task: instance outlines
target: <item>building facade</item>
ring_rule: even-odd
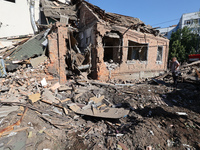
[[[32,34],[34,34],[34,32],[37,32],[37,28],[36,23],[40,21],[40,13],[39,6],[40,0],[33,0],[35,1],[29,0],[1,0],[0,3],[0,38],[10,37],[21,36]]]
[[[136,18],[110,13],[106,13],[98,7],[94,6],[89,3],[83,2],[80,7],[80,23],[79,25],[81,29],[79,34],[80,40],[80,47],[85,48],[92,44],[92,61],[92,72],[93,78],[100,80],[120,79],[124,80],[144,78],[159,75],[159,73],[164,71],[167,69],[167,65],[169,45],[169,40],[159,35],[156,30],[146,25],[142,22]]]
[[[162,35],[168,38],[169,40],[171,37],[171,35],[172,33],[177,31],[178,27],[177,25],[175,25],[168,27],[164,28],[160,28],[158,29]]]
[[[183,14],[178,24],[176,25],[165,28],[158,28],[158,29],[162,35],[163,35],[169,39],[171,38],[171,35],[174,31],[175,33],[178,29],[182,29],[186,26],[192,30],[192,32],[199,34],[200,34],[200,12],[192,12],[194,13],[189,13]]]
[[[191,13],[183,14],[179,22],[178,27],[180,29],[182,29],[186,26],[192,29],[193,32],[200,34],[200,12],[193,12],[195,13]]]

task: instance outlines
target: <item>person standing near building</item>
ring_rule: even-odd
[[[172,73],[174,84],[177,88],[177,81],[179,73],[179,69],[180,63],[178,62],[176,57],[173,57],[171,63],[170,64],[170,68]]]

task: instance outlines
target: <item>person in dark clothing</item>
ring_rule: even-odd
[[[179,69],[180,63],[178,62],[176,57],[173,57],[171,62],[170,67],[172,74],[175,87],[176,85],[177,87],[177,82],[179,71]]]

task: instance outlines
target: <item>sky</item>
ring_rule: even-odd
[[[123,0],[85,0],[99,7],[107,12],[117,13],[120,14],[138,18],[146,24],[155,27],[169,27],[169,26],[178,24],[180,18],[181,18],[182,14],[187,13],[195,12],[199,11],[200,7],[200,0]]]

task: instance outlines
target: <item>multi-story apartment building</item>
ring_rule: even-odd
[[[166,28],[158,28],[159,32],[169,39],[171,38],[171,34],[179,29],[183,29],[186,26],[192,29],[192,32],[199,34],[200,34],[200,12],[192,12],[194,13],[189,13],[183,14],[181,18],[180,19],[179,23],[175,26],[171,26]]]

